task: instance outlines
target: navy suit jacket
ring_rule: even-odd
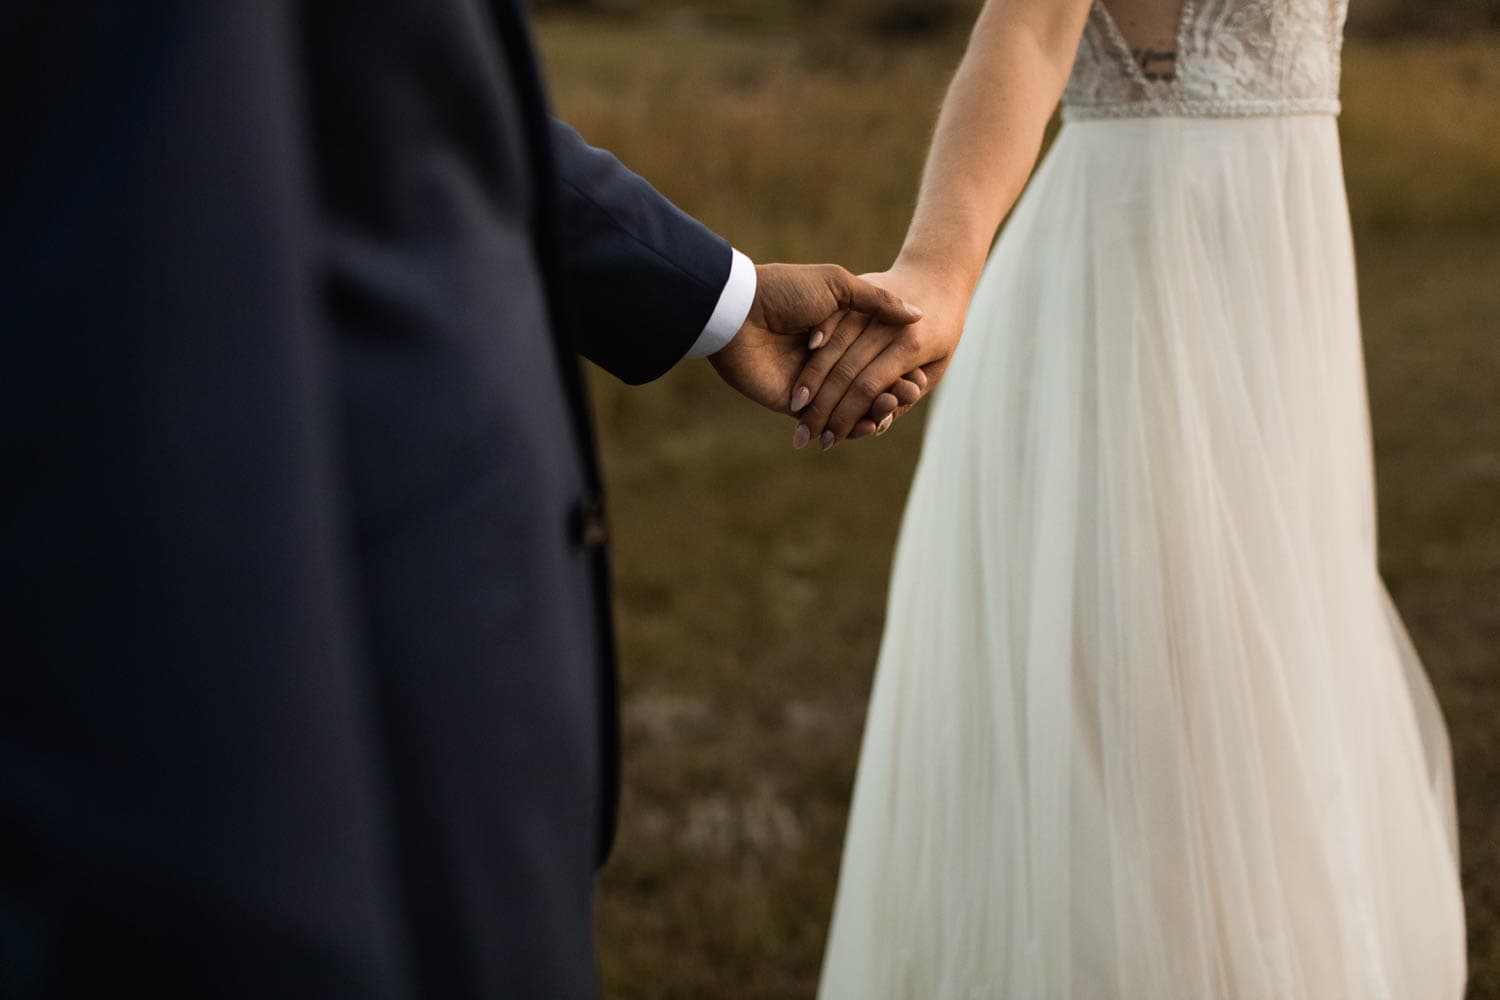
[[[615,710],[598,488],[577,353],[633,383],[658,377],[690,349],[730,272],[730,248],[601,151],[548,118],[522,13],[510,0],[154,0],[55,4],[31,0],[0,11],[0,683],[0,996],[391,997],[586,997],[595,990],[590,931],[592,873],[609,840],[616,791]]]

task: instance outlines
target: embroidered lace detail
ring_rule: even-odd
[[[1339,113],[1340,54],[1349,0],[1185,0],[1179,24],[1175,78],[1147,78],[1102,0],[1095,0],[1063,100],[1064,120],[1157,116],[1230,117]]]

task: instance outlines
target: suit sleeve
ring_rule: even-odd
[[[688,354],[709,321],[729,280],[733,252],[727,242],[678,208],[609,153],[589,146],[571,126],[552,120],[553,155],[557,174],[557,235],[563,274],[562,323],[577,351],[627,383],[640,384],[659,377]]]

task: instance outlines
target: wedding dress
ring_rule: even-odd
[[[1444,723],[1422,669],[1377,575],[1372,466],[1352,245],[1335,118],[1345,0],[1189,0],[1178,25],[1175,72],[1147,72],[1104,5],[1095,3],[1064,100],[1064,126],[997,244],[971,305],[965,334],[934,404],[899,543],[820,994],[826,1000],[1460,1000],[1466,976],[1450,757]]]

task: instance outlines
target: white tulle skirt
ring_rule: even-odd
[[[828,1000],[1270,1000],[1460,1000],[1466,975],[1450,758],[1443,718],[1377,573],[1371,456],[1351,239],[1336,125],[1328,116],[1236,120],[1151,119],[1067,124],[1015,212],[979,284],[961,346],[935,401],[900,540],[820,995]]]

